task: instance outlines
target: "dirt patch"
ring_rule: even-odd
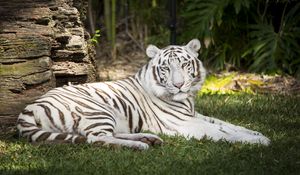
[[[134,40],[125,34],[119,34],[117,42],[117,58],[112,61],[111,50],[109,46],[109,43],[103,40],[99,44],[97,48],[97,54],[96,58],[97,62],[97,69],[100,81],[108,81],[122,79],[135,74],[141,67],[147,63],[149,59],[145,53],[146,47],[145,49],[145,44],[138,41]]]
[[[135,52],[129,53],[125,55],[119,55],[117,59],[118,60],[113,61],[106,58],[107,59],[102,59],[98,60],[98,68],[97,68],[100,81],[108,81],[122,79],[135,74],[141,67],[147,63],[148,59],[143,52],[135,51]]]

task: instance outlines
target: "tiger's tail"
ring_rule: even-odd
[[[17,127],[19,131],[20,135],[20,136],[25,137],[31,142],[55,143],[83,143],[87,142],[87,138],[81,135],[71,134],[69,133],[51,132],[43,130],[37,123],[34,116],[34,113],[25,109],[20,114],[17,121]]]

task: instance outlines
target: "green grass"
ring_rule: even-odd
[[[269,147],[258,145],[241,144],[239,143],[233,144],[221,141],[216,143],[209,140],[203,140],[199,141],[193,139],[188,141],[180,137],[171,137],[161,136],[166,141],[162,147],[155,147],[145,151],[136,151],[124,148],[102,148],[86,144],[78,145],[32,145],[23,140],[19,140],[12,137],[8,137],[0,141],[0,174],[76,174],[193,174],[286,174],[299,174],[300,170],[300,96],[254,95],[240,94],[238,95],[203,95],[198,98],[196,106],[198,111],[206,115],[212,116],[262,132],[273,141]]]

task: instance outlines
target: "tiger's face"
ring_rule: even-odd
[[[196,91],[200,89],[202,85],[205,78],[205,70],[203,67],[202,63],[198,58],[198,52],[201,46],[199,40],[193,38],[187,45],[183,46],[178,46],[172,45],[162,49],[158,49],[157,47],[152,45],[148,46],[146,53],[152,60],[150,61],[152,68],[151,79],[153,80],[150,86],[153,93],[157,96],[162,98],[166,98],[168,97],[175,101],[181,101],[189,97]]]

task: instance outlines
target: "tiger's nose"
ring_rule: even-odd
[[[180,83],[173,83],[173,85],[179,89],[183,86],[184,83],[182,82],[178,82]]]

